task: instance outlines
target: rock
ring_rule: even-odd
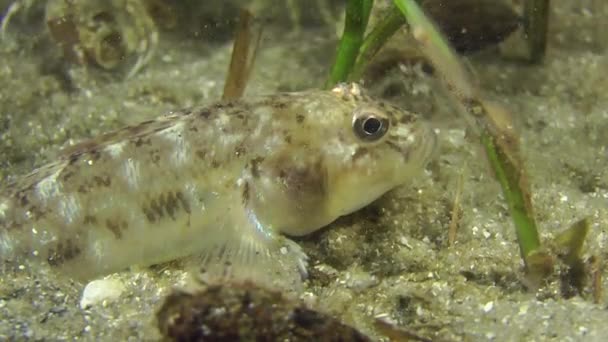
[[[468,53],[477,51],[500,42],[517,29],[520,24],[521,20],[512,7],[503,1],[491,0],[460,0],[456,1],[436,0],[426,0],[422,2],[422,6],[435,21],[450,42],[459,53]]]
[[[168,296],[157,315],[157,321],[160,332],[169,340],[174,341],[332,341],[370,341],[370,339],[355,329],[326,314],[308,308],[300,303],[288,299],[278,292],[262,288],[249,283],[244,284],[214,285],[193,293],[175,292]]]
[[[93,280],[85,286],[82,297],[80,301],[80,306],[82,309],[86,309],[97,304],[115,300],[122,294],[125,289],[124,283],[117,279],[107,278],[105,279]]]

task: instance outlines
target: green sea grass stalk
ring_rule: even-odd
[[[406,24],[405,18],[397,11],[390,11],[373,29],[365,38],[362,44],[352,72],[348,78],[352,81],[356,81],[361,78],[367,65],[382,47],[393,35],[400,28]]]
[[[346,15],[344,29],[339,45],[336,59],[330,72],[329,78],[326,82],[325,87],[327,89],[332,87],[338,83],[346,81],[353,68],[361,46],[373,4],[373,0],[349,0],[346,9]]]
[[[542,250],[531,202],[528,181],[519,149],[519,142],[510,122],[511,115],[505,110],[483,99],[481,92],[473,83],[469,74],[445,39],[435,26],[425,15],[417,3],[412,0],[393,0],[406,19],[414,37],[419,42],[423,52],[435,67],[459,102],[459,107],[464,108],[467,122],[474,125],[473,129],[479,134],[494,173],[501,186],[515,226],[519,247],[528,275],[537,282],[546,276],[552,268],[551,258]]]
[[[545,54],[547,42],[548,18],[549,16],[550,0],[526,0],[524,3],[524,27],[530,55],[531,62],[536,63],[540,62],[543,58]]]

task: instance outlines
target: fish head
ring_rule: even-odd
[[[353,212],[369,204],[391,189],[412,181],[413,176],[421,171],[432,157],[436,148],[436,137],[432,129],[416,115],[384,102],[375,100],[364,94],[357,84],[340,84],[331,91],[318,91],[306,94],[304,102],[294,97],[289,112],[301,115],[300,120],[288,129],[290,143],[279,149],[273,149],[270,157],[263,164],[267,175],[254,184],[258,211],[264,220],[283,233],[294,236],[306,235],[330,223],[339,217]]]
[[[328,218],[336,218],[353,212],[369,204],[390,190],[413,181],[413,177],[422,171],[435,154],[437,143],[435,134],[428,124],[417,115],[382,101],[375,100],[364,94],[356,84],[341,84],[331,91],[342,103],[332,115],[342,118],[336,124],[339,130],[332,135],[328,135],[323,152],[327,177],[327,187],[325,208]]]

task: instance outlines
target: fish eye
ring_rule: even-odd
[[[358,111],[353,118],[353,129],[355,134],[362,140],[370,142],[376,141],[383,137],[388,130],[389,124],[389,120],[385,117],[372,111]]]

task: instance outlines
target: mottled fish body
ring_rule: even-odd
[[[5,265],[17,264],[30,266],[42,264],[76,275],[87,277],[114,272],[133,265],[148,265],[200,253],[207,267],[219,269],[238,267],[251,270],[262,267],[267,273],[305,269],[305,255],[284,235],[299,236],[308,234],[369,203],[387,191],[410,180],[413,173],[423,168],[435,147],[435,137],[432,131],[413,114],[363,95],[357,85],[340,85],[332,91],[312,91],[280,94],[220,103],[168,115],[104,135],[76,147],[74,151],[9,185],[0,196],[0,257]]]

